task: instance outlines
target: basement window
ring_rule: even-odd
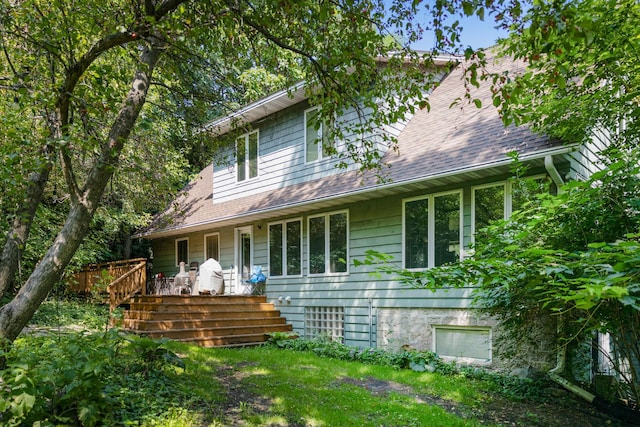
[[[492,353],[491,342],[491,328],[469,327],[434,326],[434,349],[437,354],[444,358],[453,358],[471,363],[491,362]]]
[[[324,337],[328,337],[335,341],[344,342],[344,307],[337,307],[307,306],[305,309],[305,338]]]

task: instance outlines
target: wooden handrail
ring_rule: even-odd
[[[140,263],[146,263],[146,258],[138,258],[134,259],[124,260],[102,263],[90,264],[84,267],[82,271],[75,273],[68,284],[73,291],[80,293],[88,293],[92,291],[96,285],[101,279],[108,278],[113,281],[116,280]],[[106,273],[106,277],[102,276]]]
[[[112,311],[121,304],[131,298],[139,291],[142,295],[146,294],[146,259],[138,259],[139,263],[134,267],[118,278],[107,286],[107,290],[109,294],[110,311]]]

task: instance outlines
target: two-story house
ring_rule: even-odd
[[[236,138],[236,150],[227,152],[200,173],[141,236],[152,240],[154,273],[175,274],[181,261],[202,263],[212,257],[223,267],[226,294],[242,293],[253,266],[259,265],[268,278],[265,292],[298,333],[308,337],[324,333],[353,346],[399,348],[405,345],[485,364],[493,362],[492,346],[496,323],[479,315],[470,307],[472,288],[431,291],[409,288],[389,277],[375,278],[370,267],[354,265],[354,259],[363,259],[369,248],[392,255],[396,263],[407,269],[424,269],[465,258],[476,230],[494,218],[506,218],[519,201],[512,196],[509,152],[516,151],[532,177],[548,179],[556,186],[589,173],[595,154],[587,148],[564,145],[520,127],[505,127],[491,101],[491,90],[485,84],[472,96],[483,100],[481,108],[463,103],[451,106],[463,92],[462,65],[443,76],[440,85],[429,95],[430,109],[418,110],[412,118],[392,130],[397,133],[399,153],[389,149],[382,161],[389,164],[388,179],[382,183],[362,176],[355,168],[339,169],[322,144],[333,144],[340,151],[340,142],[323,139],[323,129],[312,124],[317,110],[307,102],[302,86],[276,93],[209,124],[206,128],[221,137],[232,130],[232,123],[240,119],[250,124],[253,130]],[[514,66],[511,62],[494,66]]]

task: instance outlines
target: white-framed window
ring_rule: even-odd
[[[204,235],[204,259],[205,261],[211,258],[217,261],[221,260],[220,259],[220,233],[213,233]]]
[[[304,325],[306,338],[323,337],[328,337],[335,341],[344,342],[344,307],[305,306],[305,321]]]
[[[252,273],[253,267],[254,252],[253,251],[253,225],[246,226],[235,228],[235,254],[234,263],[237,267],[237,273],[236,277],[238,286],[242,286],[243,283],[249,279]]]
[[[308,275],[337,274],[344,274],[348,273],[348,237],[349,233],[348,220],[348,211],[335,212],[312,216],[308,217]]]
[[[269,276],[302,276],[302,220],[298,218],[268,224]]]
[[[474,187],[472,187],[472,213],[471,230],[472,236],[475,236],[476,232],[489,225],[491,222],[502,219],[507,219],[509,214],[508,208],[508,199],[507,182],[500,182]]]
[[[328,124],[320,120],[320,110],[317,106],[304,111],[305,131],[305,156],[306,162],[313,162],[330,156],[330,154],[334,147],[334,143],[329,138],[329,133]]]
[[[180,262],[184,262],[187,266],[189,263],[189,238],[181,238],[175,240],[175,252],[176,266],[179,266]]]
[[[237,162],[236,166],[237,170],[237,181],[239,182],[254,178],[258,176],[258,163],[259,141],[259,135],[258,130],[242,135],[236,139],[236,154]]]
[[[529,201],[535,200],[536,195],[549,191],[549,187],[546,175],[537,175],[530,177],[524,178],[519,181],[504,181],[473,187],[472,188],[471,232],[473,237],[481,229],[489,225],[490,222],[502,219],[508,219],[513,211],[520,209]]]
[[[481,362],[490,363],[492,358],[492,332],[490,327],[475,327],[439,325],[434,327],[433,340],[433,348],[435,353],[444,358],[454,358],[460,360],[472,362]]]
[[[460,260],[463,235],[462,190],[407,199],[403,201],[403,256],[404,268],[411,269],[424,269]]]

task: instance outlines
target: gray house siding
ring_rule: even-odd
[[[503,180],[504,176],[473,181],[463,185],[442,186],[386,197],[374,197],[363,202],[344,205],[329,211],[347,210],[349,218],[349,273],[344,275],[308,276],[307,217],[326,211],[322,210],[310,210],[301,216],[303,228],[303,277],[276,277],[268,279],[266,290],[268,300],[276,305],[298,333],[305,334],[305,307],[342,307],[344,311],[344,342],[349,345],[365,347],[380,344],[378,317],[379,310],[457,310],[470,308],[472,288],[439,290],[435,292],[409,288],[387,276],[379,278],[373,276],[371,267],[354,265],[354,259],[364,259],[368,250],[373,249],[391,255],[397,265],[402,265],[402,202],[407,198],[460,189],[463,195],[463,226],[465,247],[471,240],[471,190],[473,186]],[[214,232],[220,232],[220,263],[224,269],[224,275],[228,293],[240,291],[232,280],[235,247],[234,240],[234,226],[187,234],[177,238],[189,238],[190,261],[204,262],[204,235]],[[269,277],[267,226],[268,222],[288,219],[292,217],[275,217],[267,221],[262,221],[251,224],[253,232],[253,264],[262,266],[265,273]],[[154,263],[154,273],[162,272],[166,275],[173,275],[178,271],[175,265],[175,237],[153,240],[154,253],[158,261]],[[537,168],[531,172],[540,173]]]
[[[259,134],[258,177],[239,182],[236,178],[235,155],[230,148],[217,157],[224,160],[214,164],[215,183],[212,189],[214,199],[218,202],[223,202],[271,190],[282,188],[332,175],[343,173],[345,169],[335,168],[336,160],[331,158],[321,159],[307,164],[305,157],[305,118],[304,113],[309,107],[308,102],[302,102],[270,117],[255,126]],[[357,114],[354,109],[346,113],[339,120],[347,122],[357,120]],[[336,150],[344,150],[345,141],[336,141]],[[353,163],[346,170],[351,170],[356,167]],[[393,132],[398,132],[398,128],[394,128]]]
[[[186,187],[187,195],[174,204],[179,207],[160,214],[146,235],[153,239],[154,273],[176,274],[176,239],[189,238],[189,261],[204,262],[204,235],[220,233],[220,263],[223,268],[227,294],[242,292],[242,284],[238,277],[237,230],[247,226],[252,235],[252,265],[261,265],[267,277],[266,294],[299,334],[312,334],[324,318],[329,327],[343,319],[340,335],[347,345],[362,347],[382,346],[396,349],[406,345],[419,349],[436,350],[439,330],[446,337],[456,336],[463,341],[468,338],[476,344],[487,337],[483,363],[501,363],[490,356],[493,342],[499,332],[495,321],[482,316],[471,307],[473,287],[444,289],[436,291],[409,288],[389,276],[375,277],[370,266],[354,266],[354,259],[362,260],[370,249],[391,255],[398,266],[403,266],[403,200],[454,191],[461,191],[460,257],[468,256],[473,237],[473,187],[507,181],[512,175],[507,152],[518,151],[531,176],[550,176],[558,186],[562,180],[586,178],[597,168],[597,152],[603,147],[597,142],[577,148],[564,147],[525,128],[504,128],[490,101],[480,110],[470,106],[452,109],[451,102],[458,93],[461,70],[454,70],[431,95],[431,111],[417,111],[414,116],[385,130],[399,137],[400,154],[389,150],[382,160],[392,165],[389,182],[381,185],[369,176],[362,177],[353,169],[336,169],[331,158],[309,163],[305,162],[304,113],[309,103],[302,101],[260,118],[253,126],[259,133],[258,177],[237,182],[233,151],[227,151],[218,158],[231,160],[214,163]],[[344,274],[309,275],[309,217],[333,212],[348,212],[348,272]],[[302,227],[302,275],[294,277],[271,275],[269,269],[269,223],[300,218]],[[355,112],[349,112],[340,120],[356,120]],[[484,98],[490,100],[490,91],[484,87]]]

